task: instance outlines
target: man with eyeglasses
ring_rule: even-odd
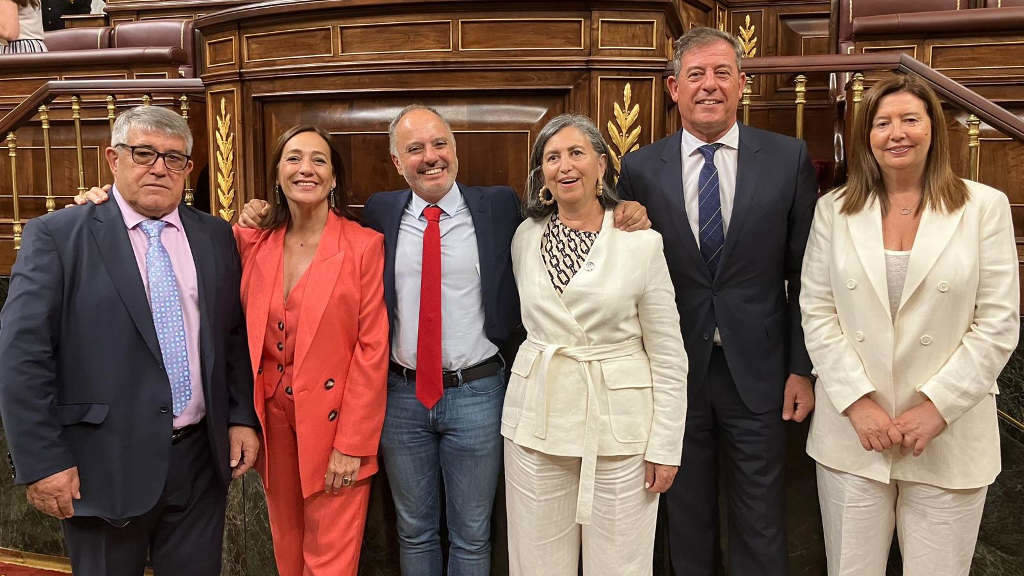
[[[113,202],[59,211],[28,222],[0,322],[0,408],[18,484],[26,484],[30,504],[61,521],[75,575],[142,575],[148,555],[156,575],[219,575],[227,484],[254,464],[259,445],[244,321],[239,300],[240,264],[231,230],[225,222],[181,204],[185,179],[191,170],[192,138],[184,118],[169,110],[151,105],[126,111],[115,121],[106,158],[114,177]]]

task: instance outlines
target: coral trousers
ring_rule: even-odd
[[[303,499],[299,473],[294,404],[292,398],[284,393],[284,386],[278,386],[274,394],[266,400],[265,428],[267,443],[265,456],[267,460],[266,496],[276,562],[280,576],[353,576],[357,573],[370,493],[370,478],[364,479],[332,496],[322,491]]]

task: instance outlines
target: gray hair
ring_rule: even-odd
[[[724,31],[709,27],[695,27],[678,38],[674,43],[673,72],[674,76],[678,77],[681,71],[683,57],[685,53],[695,48],[701,47],[721,41],[725,42],[733,48],[736,54],[736,60],[737,72],[742,70],[741,62],[744,56],[744,50],[738,39],[734,36]]]
[[[445,117],[438,111],[434,108],[423,104],[412,104],[403,108],[395,117],[391,122],[389,126],[389,146],[390,154],[394,156],[398,156],[395,134],[396,128],[404,116],[416,110],[425,110],[437,116],[444,124],[449,134],[454,135],[449,123]]]
[[[549,139],[566,127],[574,127],[580,130],[587,138],[598,155],[610,156],[609,148],[600,132],[591,119],[584,115],[572,114],[561,114],[550,121],[541,129],[531,150],[529,170],[525,186],[524,211],[528,217],[539,218],[550,215],[555,209],[555,205],[545,205],[540,202],[540,191],[545,185],[542,165],[544,149]],[[602,205],[607,208],[616,206],[620,201],[615,189],[615,170],[609,161],[603,177],[603,192],[599,199]]]
[[[127,144],[128,134],[134,130],[151,131],[182,138],[185,143],[185,155],[191,155],[193,143],[193,137],[186,120],[177,113],[169,109],[151,105],[152,106],[139,106],[122,112],[115,121],[111,133],[111,145]]]

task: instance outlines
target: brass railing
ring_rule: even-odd
[[[55,193],[54,184],[53,146],[51,140],[51,134],[57,121],[73,126],[74,137],[76,185],[73,189],[80,194],[90,186],[103,184],[102,180],[110,174],[100,169],[93,181],[87,182],[82,125],[84,120],[107,120],[107,142],[118,110],[142,104],[167,106],[176,109],[187,121],[191,103],[197,100],[205,101],[205,90],[202,81],[197,79],[174,79],[169,80],[154,80],[50,81],[43,85],[0,120],[0,135],[5,135],[11,174],[10,194],[12,203],[9,220],[6,213],[0,217],[0,224],[10,224],[15,250],[20,249],[23,210],[21,204],[27,196],[40,197],[38,190],[19,190],[18,145],[18,130],[30,129],[36,135],[41,131],[44,157],[45,212],[56,210],[57,198],[70,195]],[[194,193],[190,177],[186,182],[185,201],[192,205]],[[94,117],[86,118],[82,115],[86,109],[94,111]],[[0,196],[6,187],[0,184]]]
[[[835,169],[837,174],[845,175],[845,148],[844,144],[847,90],[852,103],[851,120],[855,121],[860,113],[865,89],[865,73],[884,71],[916,74],[928,83],[942,99],[964,110],[969,114],[967,122],[968,132],[969,177],[978,180],[980,170],[979,153],[981,123],[1019,142],[1024,143],[1024,121],[998,105],[906,54],[893,52],[884,52],[874,54],[789,57],[766,57],[743,60],[743,70],[749,76],[741,102],[743,121],[749,122],[752,101],[750,94],[754,76],[776,74],[794,74],[795,135],[801,139],[804,134],[804,111],[806,103],[807,73],[822,72],[829,74],[829,99],[836,110],[836,120],[834,130]]]

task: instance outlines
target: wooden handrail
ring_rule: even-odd
[[[132,93],[167,93],[197,95],[205,98],[205,88],[201,79],[156,79],[154,80],[83,80],[49,81],[42,85],[0,120],[0,134],[6,134],[29,120],[37,113],[39,106],[47,104],[57,97],[65,95],[102,95]]]
[[[752,74],[803,73],[812,72],[859,72],[884,70],[903,73],[914,73],[927,82],[940,97],[976,115],[989,126],[1018,141],[1024,142],[1024,121],[998,105],[905,53],[886,53],[850,55],[828,55],[797,57],[766,57],[749,59],[743,62],[743,71]]]

